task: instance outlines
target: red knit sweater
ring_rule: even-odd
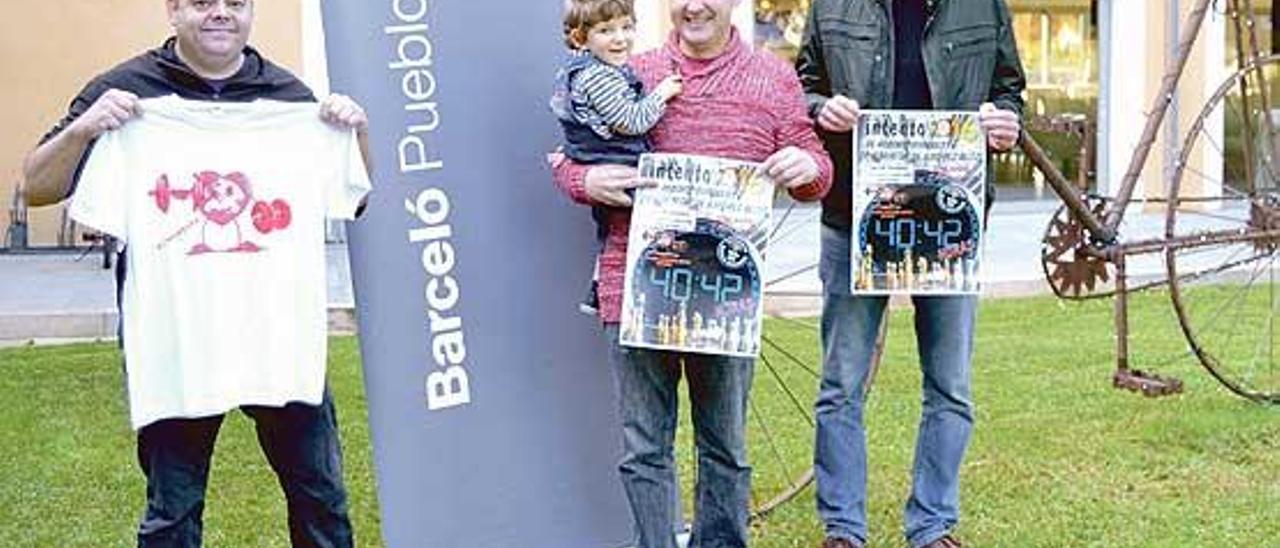
[[[819,177],[812,182],[790,190],[791,197],[804,201],[816,201],[823,197],[831,185],[832,164],[813,130],[812,120],[808,117],[803,92],[794,70],[782,60],[766,52],[753,51],[733,32],[726,52],[712,59],[690,59],[679,50],[674,32],[663,47],[632,58],[632,65],[648,90],[677,69],[683,77],[683,92],[669,103],[665,115],[649,134],[654,151],[695,154],[759,162],[786,146],[795,146],[811,153],[819,168]],[[620,317],[630,210],[614,210],[608,220],[608,235],[599,259],[600,319],[607,323],[617,323]],[[556,185],[577,203],[592,204],[585,191],[583,178],[590,167],[563,160],[553,168]]]

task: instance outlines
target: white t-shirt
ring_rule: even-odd
[[[352,218],[361,199],[371,188],[353,130],[338,130],[320,120],[316,103],[215,103],[190,101],[171,96],[140,101],[142,116],[99,138],[85,165],[71,203],[70,215],[78,222],[119,238],[128,248],[121,318],[132,424],[135,429],[165,418],[214,416],[245,404],[280,406],[293,401],[319,404],[325,381],[327,310],[324,220]]]

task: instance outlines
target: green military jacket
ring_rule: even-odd
[[[985,102],[1022,114],[1025,79],[1013,34],[1010,15],[1005,0],[926,0],[928,15],[921,51],[934,109],[975,110]],[[862,109],[891,109],[895,85],[918,85],[923,83],[894,82],[895,45],[890,0],[813,0],[796,67],[806,94],[810,114],[814,119],[828,97],[841,94],[858,102]],[[834,162],[836,179],[830,192],[823,202],[823,224],[843,229],[851,225],[851,134],[832,134],[819,129],[819,134]],[[992,196],[988,183],[988,205]]]

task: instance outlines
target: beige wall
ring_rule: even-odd
[[[1199,115],[1212,91],[1227,74],[1224,59],[1223,29],[1224,21],[1220,16],[1210,14],[1204,22],[1183,72],[1176,93],[1177,117],[1170,111],[1148,158],[1135,197],[1166,198],[1169,181],[1168,176],[1175,158],[1167,158],[1166,151],[1179,151],[1188,130]],[[1167,22],[1171,6],[1164,0],[1148,0],[1147,49],[1144,102],[1143,112],[1150,108],[1150,103],[1160,88],[1167,63],[1173,61],[1172,46],[1180,37],[1170,35]],[[1199,146],[1197,152],[1189,157],[1189,170],[1200,173],[1217,173],[1221,168],[1221,159],[1215,151]],[[1215,196],[1222,190],[1202,177],[1184,177],[1182,195]],[[1190,0],[1182,0],[1179,4],[1180,17],[1183,21],[1195,3]],[[1217,128],[1215,140],[1221,142],[1221,129]],[[1177,134],[1172,143],[1168,139],[1171,130]],[[1152,208],[1164,209],[1163,204],[1152,204]],[[1186,30],[1180,26],[1179,32]]]
[[[1206,107],[1206,103],[1216,89],[1234,68],[1225,63],[1225,18],[1210,11],[1202,26],[1200,35],[1182,77],[1186,84],[1180,86],[1179,93],[1178,142],[1173,145],[1180,152],[1194,122]],[[1180,196],[1219,197],[1222,193],[1220,177],[1207,178],[1196,174],[1222,174],[1223,160],[1220,149],[1206,144],[1208,140],[1202,134],[1188,159],[1188,168],[1181,181]],[[1224,142],[1223,117],[1219,109],[1218,114],[1207,119],[1204,131],[1217,143]],[[1181,5],[1183,17],[1190,11],[1192,2],[1188,0],[1182,0]],[[1158,186],[1164,192],[1168,185],[1167,181]],[[1172,165],[1165,165],[1166,169],[1172,170]]]
[[[4,0],[5,15],[0,22],[0,71],[6,83],[0,87],[0,104],[4,105],[5,131],[0,132],[0,238],[9,223],[9,208],[15,187],[21,177],[21,160],[43,133],[62,116],[70,100],[91,77],[146,49],[155,46],[169,34],[163,0]],[[302,45],[299,0],[262,0],[257,3],[256,21],[251,43],[271,59],[301,73]],[[46,245],[56,242],[62,205],[30,211],[32,245]]]

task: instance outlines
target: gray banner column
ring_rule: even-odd
[[[561,55],[559,2],[519,0],[325,0],[323,11],[332,90],[353,96],[370,114],[375,188],[363,218],[350,227],[350,250],[384,534],[389,546],[594,548],[625,545],[631,537],[630,517],[615,471],[620,445],[612,383],[596,321],[575,311],[590,276],[593,232],[586,209],[570,207],[554,189],[543,155],[558,141],[558,129],[546,106],[554,69]]]

